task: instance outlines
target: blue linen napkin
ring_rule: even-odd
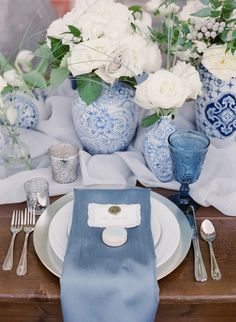
[[[105,190],[101,189],[74,189],[74,205],[72,226],[65,258],[63,272],[61,279],[61,299],[64,322],[153,322],[159,300],[159,290],[156,279],[156,261],[150,224],[150,189]],[[128,229],[128,238],[127,243],[119,247],[111,247],[104,244],[102,240],[102,228],[88,227],[88,203],[109,204],[132,204],[139,203],[141,207],[141,224],[137,227]]]

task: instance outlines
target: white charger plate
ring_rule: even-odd
[[[40,217],[36,225],[33,236],[34,246],[37,254],[39,258],[46,268],[50,271],[55,275],[59,277],[61,276],[63,267],[63,263],[55,254],[52,250],[49,241],[49,230],[50,224],[53,218],[63,206],[64,206],[73,199],[73,194],[71,193],[66,195],[59,199],[48,207]],[[183,260],[187,254],[191,243],[191,239],[192,233],[188,221],[186,217],[179,208],[174,205],[171,201],[164,197],[156,193],[152,192],[152,198],[160,202],[169,209],[172,214],[176,219],[178,223],[180,230],[180,238],[179,243],[175,251],[171,257],[161,265],[157,269],[157,278],[158,280],[164,277],[173,271]],[[169,239],[173,238],[169,233]],[[157,256],[158,259],[158,253]]]
[[[164,204],[157,200],[151,197],[151,225],[156,255],[158,259],[157,263],[157,267],[159,267],[168,260],[172,257],[178,246],[180,239],[180,230],[179,225],[177,219],[173,216],[171,211]],[[54,254],[63,262],[67,247],[68,239],[68,231],[70,231],[71,225],[74,201],[72,200],[59,210],[52,220],[49,229],[49,243]]]

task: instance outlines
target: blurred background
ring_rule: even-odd
[[[62,16],[73,7],[75,0],[0,0],[0,51],[7,56],[10,61],[13,61],[18,51],[24,49],[34,50],[37,46],[38,42],[44,40],[46,31],[50,23],[58,17]],[[145,3],[145,0],[124,0],[119,2],[128,4],[137,3]]]

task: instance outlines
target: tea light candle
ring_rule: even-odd
[[[126,243],[127,239],[127,231],[125,228],[118,226],[110,226],[112,227],[107,227],[107,228],[103,230],[102,237],[103,242],[107,245],[109,246],[116,247],[120,246]]]

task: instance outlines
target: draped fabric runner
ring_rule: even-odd
[[[146,166],[142,151],[143,134],[145,130],[140,128],[134,141],[127,152],[118,152],[111,155],[97,155],[93,156],[82,150],[80,152],[80,174],[77,180],[72,184],[60,185],[53,181],[48,159],[46,153],[49,146],[58,142],[67,142],[76,144],[81,147],[80,143],[73,128],[71,105],[73,94],[69,82],[65,82],[62,87],[55,92],[50,93],[44,107],[46,111],[43,115],[48,115],[47,119],[40,120],[37,131],[27,130],[22,130],[22,138],[30,147],[35,169],[30,171],[18,173],[10,177],[1,180],[0,199],[1,204],[5,203],[20,202],[25,200],[25,196],[23,187],[23,183],[29,178],[42,176],[47,179],[50,185],[50,194],[54,195],[67,193],[72,191],[73,187],[104,184],[105,185],[113,185],[134,186],[137,180],[147,187],[163,187],[173,189],[179,189],[179,184],[174,181],[167,183],[161,183]],[[226,215],[231,215],[236,216],[236,164],[235,160],[236,152],[236,142],[229,139],[225,141],[214,139],[211,143],[203,168],[201,175],[198,181],[190,186],[190,195],[200,204],[204,206],[214,206]],[[178,128],[194,128],[194,110],[193,103],[188,103],[180,110],[180,114],[174,119]],[[140,109],[140,121],[143,116],[144,111]]]
[[[61,281],[61,298],[64,320],[66,322],[153,322],[159,300],[159,290],[156,279],[156,261],[150,224],[150,189],[117,189],[113,190],[75,189],[74,194],[74,205],[72,226],[67,249]],[[104,244],[101,237],[103,228],[88,227],[88,203],[109,204],[141,204],[141,222],[139,226],[128,229],[128,241],[120,247],[111,247]]]

